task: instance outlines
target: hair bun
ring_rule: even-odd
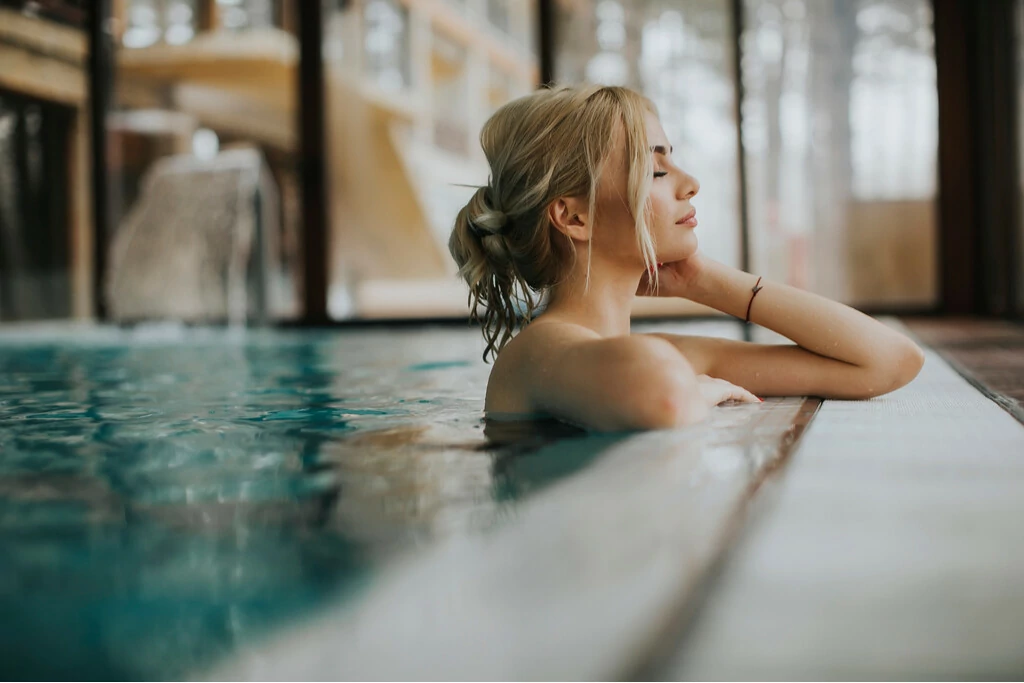
[[[490,210],[473,217],[469,219],[469,225],[474,234],[481,238],[489,236],[501,234],[504,228],[508,223],[508,216],[502,212],[495,210]]]
[[[491,202],[491,194],[489,185],[479,188],[469,206],[476,211],[471,211],[468,221],[471,230],[478,238],[501,234],[509,222],[508,215],[493,206]]]

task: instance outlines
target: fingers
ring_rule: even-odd
[[[732,400],[740,402],[749,402],[749,392],[732,384],[728,390],[726,397],[727,400]]]
[[[751,403],[759,403],[762,401],[749,391],[741,387],[734,385],[729,385],[733,388],[729,397],[740,402]]]
[[[754,394],[742,387],[730,384],[732,389],[731,398],[738,401],[745,402],[762,402]]]
[[[760,403],[764,401],[752,393],[746,390],[743,390],[743,397],[742,401],[749,403]]]
[[[751,392],[741,387],[722,379],[703,375],[698,375],[698,380],[706,389],[706,395],[714,406],[730,400],[746,403],[759,403],[764,402]]]

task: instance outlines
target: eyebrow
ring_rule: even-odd
[[[650,147],[651,151],[658,154],[667,155],[674,153],[674,147],[670,146],[666,151],[666,147],[662,145],[655,145]]]

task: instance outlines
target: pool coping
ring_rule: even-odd
[[[820,406],[820,399],[770,399],[762,405],[725,407],[719,415],[741,420],[742,439],[720,425],[637,434],[617,445],[587,469],[527,499],[507,522],[492,532],[458,536],[388,566],[359,601],[329,606],[322,613],[242,650],[199,676],[204,680],[331,678],[388,679],[437,679],[630,678],[642,675],[670,652],[705,581],[745,523],[745,511],[754,494],[784,468]]]

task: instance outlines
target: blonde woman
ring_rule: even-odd
[[[756,402],[759,396],[816,396],[838,399],[865,399],[888,393],[910,382],[922,368],[924,354],[910,339],[870,317],[840,303],[715,262],[699,252],[694,199],[700,190],[698,181],[676,165],[653,103],[621,86],[544,89],[506,104],[486,122],[480,137],[490,168],[490,179],[457,215],[448,246],[469,286],[472,311],[481,321],[487,346],[483,358],[495,357],[485,398],[485,414],[493,419],[551,417],[595,430],[661,429],[690,424],[706,418],[710,408],[728,400]],[[771,329],[796,343],[776,345],[670,334],[631,334],[630,307],[636,295],[683,297]],[[538,304],[545,293],[548,304],[538,316]],[[525,324],[513,338],[520,316]]]

